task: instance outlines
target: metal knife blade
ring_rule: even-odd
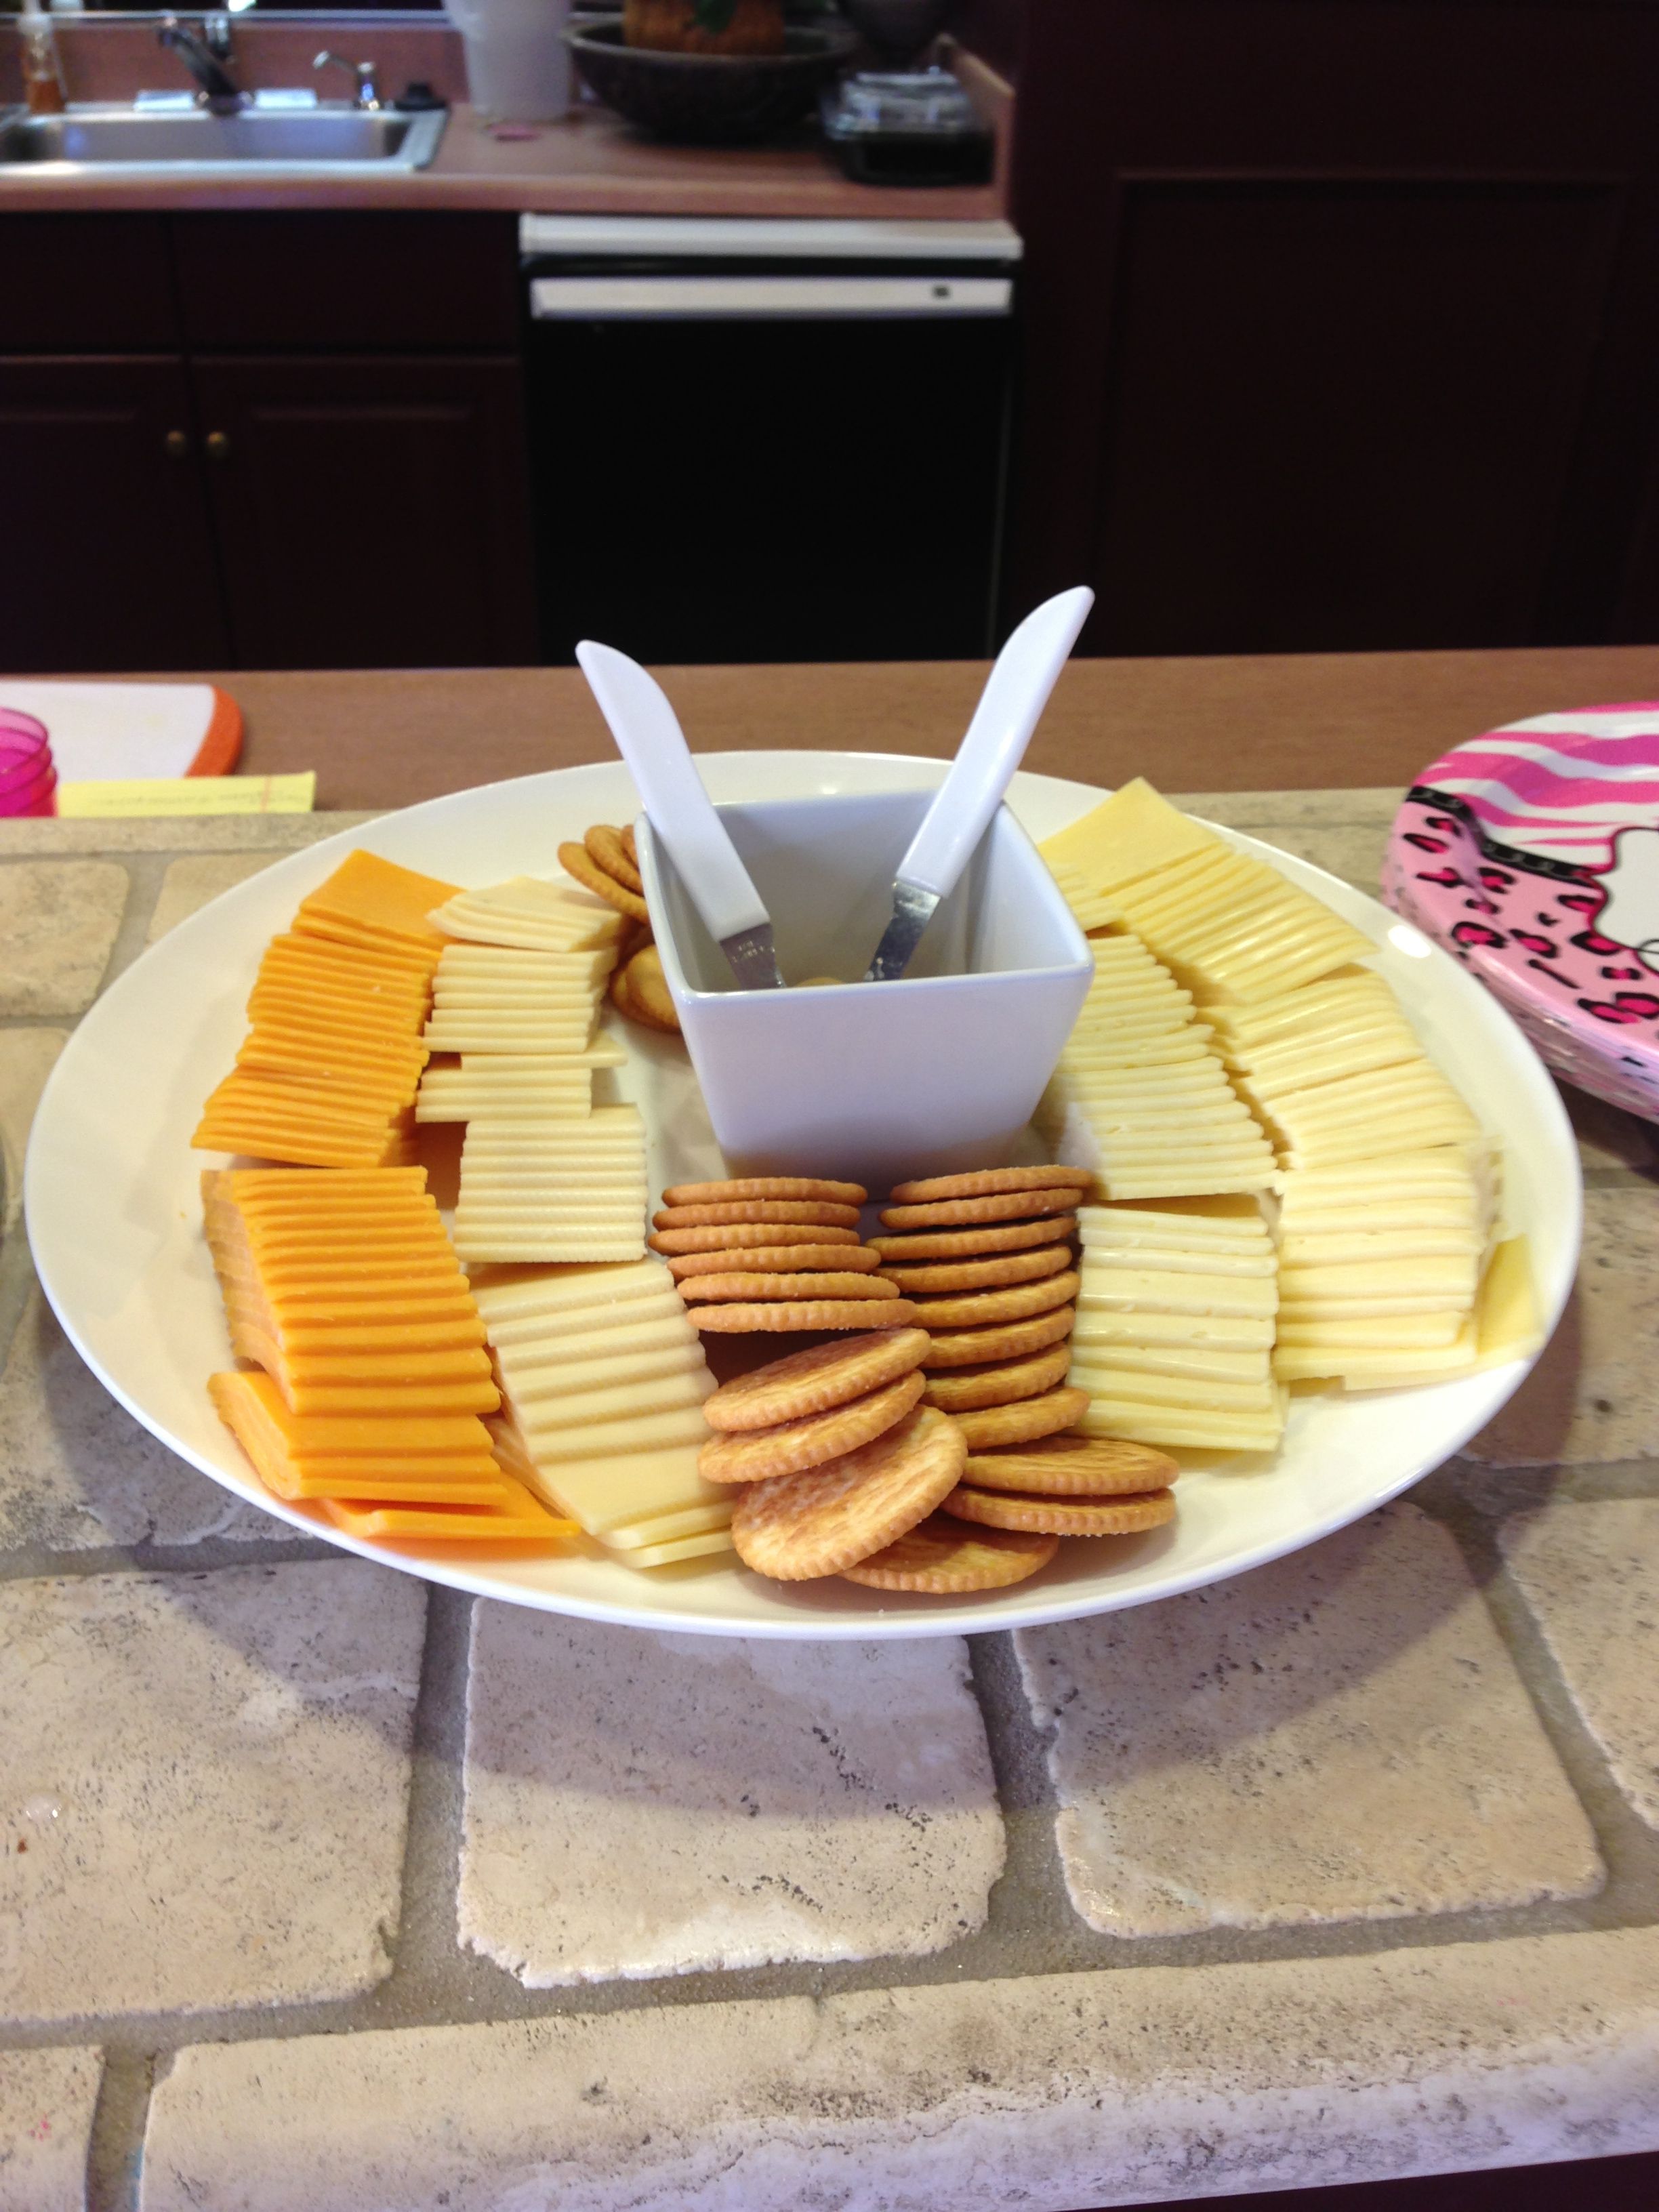
[[[718,940],[741,989],[782,988],[786,986],[777,963],[772,925],[768,923],[740,931]]]
[[[940,896],[901,880],[896,880],[893,888],[893,914],[875,951],[864,981],[897,980],[903,975],[920,939],[940,902]]]

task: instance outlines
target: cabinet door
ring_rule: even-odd
[[[201,359],[192,365],[212,507],[226,577],[237,663],[246,667],[469,665],[535,658],[520,372],[516,359]]]
[[[99,673],[223,667],[229,654],[183,364],[172,359],[0,358],[0,465],[9,555],[0,599],[0,667],[14,672]]]
[[[1500,646],[1595,636],[1604,630],[1654,429],[1647,398],[1659,360],[1659,145],[1652,126],[1659,15],[1600,0],[1540,8],[1447,7],[1434,0],[1050,0],[1030,11],[1020,86],[1014,217],[1028,244],[1016,604],[1085,579],[1099,594],[1085,649],[1132,653]]]

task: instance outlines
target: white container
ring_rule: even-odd
[[[446,0],[447,13],[463,34],[471,103],[489,121],[538,122],[558,119],[568,113],[570,104],[570,58],[562,35],[570,14],[567,0]]]
[[[696,913],[666,852],[641,816],[635,829],[641,875],[667,981],[718,1142],[731,1172],[811,1174],[856,1180],[879,1194],[902,1178],[1003,1164],[1019,1140],[1073,1025],[1093,974],[1088,945],[1035,847],[1006,806],[1000,809],[962,880],[933,919],[905,978],[896,981],[744,992]],[[923,790],[724,805],[718,810],[773,917],[781,969],[793,985],[824,974],[861,977],[890,916],[894,872],[934,793]]]

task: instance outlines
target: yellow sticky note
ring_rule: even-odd
[[[313,810],[316,778],[314,770],[285,775],[166,778],[60,783],[56,794],[56,811],[61,817],[116,817],[301,813]]]

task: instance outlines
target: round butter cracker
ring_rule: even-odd
[[[664,1190],[662,1202],[665,1207],[691,1205],[719,1204],[736,1200],[814,1200],[860,1207],[867,1200],[867,1191],[860,1184],[817,1178],[777,1176],[730,1179],[723,1182],[683,1184]]]
[[[712,1224],[656,1231],[647,1239],[652,1249],[668,1256],[773,1246],[859,1246],[858,1230],[826,1224],[779,1224],[768,1222]]]
[[[738,1246],[674,1255],[668,1261],[671,1273],[680,1282],[693,1277],[751,1270],[770,1274],[827,1271],[865,1274],[878,1269],[879,1256],[860,1247],[827,1243],[802,1243],[798,1244],[762,1244],[747,1249]]]
[[[983,1224],[977,1227],[869,1237],[866,1242],[886,1260],[899,1261],[965,1259],[1069,1242],[1077,1231],[1077,1218],[1074,1211],[1058,1217],[1007,1224]]]
[[[1076,1270],[1068,1270],[1028,1284],[917,1299],[921,1324],[932,1332],[1022,1321],[1053,1310],[1074,1300],[1081,1279]]]
[[[616,882],[635,895],[643,895],[642,879],[618,829],[602,824],[591,827],[585,834],[583,842],[589,857]]]
[[[915,1180],[893,1186],[889,1196],[889,1204],[905,1205],[969,1197],[978,1197],[1070,1188],[1079,1193],[1091,1191],[1096,1180],[1092,1170],[1058,1166],[1027,1166],[988,1170]]]
[[[1060,1535],[1100,1536],[1137,1533],[1162,1525],[1175,1518],[1176,1506],[1173,1493],[1167,1490],[1097,1502],[985,1491],[964,1484],[950,1493],[942,1503],[942,1510],[959,1519],[997,1528],[1030,1530]]]
[[[740,1267],[733,1272],[695,1275],[682,1285],[682,1295],[689,1301],[865,1300],[873,1304],[893,1304],[901,1298],[896,1288],[878,1276],[851,1271],[796,1273],[754,1270]]]
[[[1074,1308],[1069,1304],[1024,1320],[935,1334],[930,1328],[931,1346],[924,1364],[929,1370],[981,1365],[991,1360],[1017,1359],[1068,1339],[1075,1321]],[[919,1307],[915,1310],[919,1325],[927,1326]]]
[[[765,1224],[857,1228],[859,1208],[851,1205],[809,1200],[739,1200],[663,1206],[653,1217],[653,1228],[662,1231],[694,1227]]]
[[[1054,1243],[1028,1251],[995,1254],[982,1259],[902,1266],[877,1253],[873,1256],[884,1274],[908,1296],[960,1293],[973,1290],[1008,1287],[1030,1283],[1064,1272],[1073,1265],[1071,1252],[1064,1243]]]
[[[1079,1200],[1075,1186],[1051,1186],[994,1194],[941,1199],[929,1203],[889,1205],[880,1211],[882,1226],[891,1231],[925,1230],[1033,1218],[1074,1212]]]
[[[1168,1487],[1180,1474],[1177,1462],[1152,1447],[1117,1440],[1060,1433],[985,1451],[970,1450],[963,1480],[975,1488],[1053,1497],[1100,1498],[1152,1492]]]
[[[1060,1539],[1040,1532],[989,1529],[974,1536],[937,1514],[867,1559],[842,1571],[842,1578],[866,1587],[937,1595],[959,1595],[1018,1583],[1037,1573],[1054,1556]]]
[[[1048,1392],[1064,1381],[1070,1362],[1070,1346],[1063,1344],[1045,1349],[1025,1359],[1011,1359],[974,1369],[929,1373],[924,1402],[951,1413],[998,1407]]]
[[[720,1333],[790,1332],[799,1333],[848,1328],[866,1329],[877,1309],[869,1298],[860,1297],[793,1300],[687,1305],[688,1316],[699,1330]],[[879,1306],[880,1317],[891,1327],[912,1322],[915,1310],[908,1302],[896,1297]]]
[[[953,1411],[951,1416],[963,1436],[970,1455],[1062,1433],[1073,1428],[1089,1410],[1090,1398],[1087,1390],[1064,1384],[1031,1396],[1006,1403],[984,1405],[975,1410]]]
[[[744,1483],[803,1471],[871,1443],[906,1416],[921,1400],[925,1381],[918,1370],[842,1406],[767,1428],[717,1433],[701,1449],[697,1469],[706,1480],[724,1483]]]
[[[882,1550],[924,1520],[957,1487],[966,1453],[951,1423],[927,1407],[918,1407],[873,1442],[804,1472],[750,1484],[739,1496],[732,1521],[732,1540],[744,1565],[779,1580],[804,1580],[838,1573]]]
[[[584,844],[566,842],[556,848],[559,863],[574,879],[625,915],[640,921],[648,921],[648,909],[643,896],[621,884],[594,860]]]
[[[710,1427],[721,1431],[749,1431],[792,1421],[848,1403],[918,1370],[929,1344],[926,1333],[915,1328],[893,1328],[795,1352],[722,1384],[703,1402],[702,1412]]]

